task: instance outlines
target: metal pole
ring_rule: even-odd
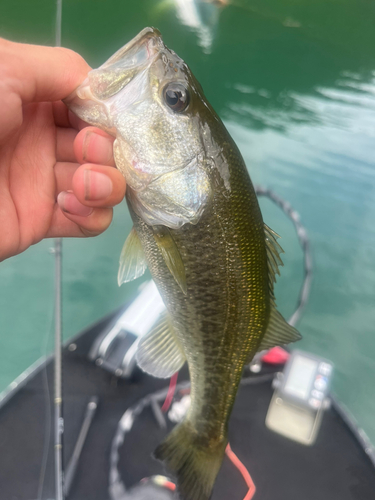
[[[64,500],[63,479],[63,456],[62,451],[64,426],[62,402],[62,347],[61,308],[61,276],[62,258],[61,254],[62,246],[61,238],[56,238],[55,241],[55,354],[54,377],[54,393],[55,423],[54,421],[55,439],[54,451],[55,459],[55,484],[56,500]]]
[[[62,402],[62,329],[61,306],[61,281],[62,259],[62,242],[61,238],[56,238],[55,241],[55,364],[54,369],[54,396],[55,420],[54,424],[55,436],[54,454],[55,458],[55,488],[56,500],[64,500],[64,492],[63,483],[64,479],[63,466],[63,438],[64,426]],[[62,4],[62,0],[56,0],[56,7],[55,46],[61,47]]]
[[[95,414],[97,408],[98,402],[98,396],[93,396],[89,402],[86,411],[80,432],[74,449],[73,454],[66,468],[64,479],[64,492],[67,497],[69,496],[70,489],[76,473],[78,466],[79,461],[83,447],[87,437],[88,432]]]
[[[56,0],[56,16],[55,37],[55,46],[60,48],[61,44],[61,36],[62,16],[62,0]]]

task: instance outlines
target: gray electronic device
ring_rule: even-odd
[[[266,426],[276,432],[306,445],[312,445],[317,436],[324,410],[329,407],[330,401],[328,396],[333,372],[333,364],[328,360],[296,349],[291,355],[282,373],[278,373],[274,380],[275,391],[270,404],[266,419]]]
[[[158,319],[161,313],[165,310],[165,306],[154,282],[150,281],[143,284],[140,288],[140,293],[134,300],[107,330],[101,332],[95,340],[88,355],[89,359],[116,376],[123,378],[131,378],[136,364],[136,355],[139,339],[150,331]]]

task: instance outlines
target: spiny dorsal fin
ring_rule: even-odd
[[[273,296],[273,287],[276,280],[276,274],[280,275],[279,266],[283,266],[283,263],[280,257],[280,253],[284,253],[282,247],[278,244],[277,239],[281,237],[264,223],[265,239],[268,263],[270,284],[270,288]]]
[[[134,227],[133,227],[126,240],[122,249],[120,257],[120,264],[118,274],[118,285],[131,281],[143,275],[147,267],[147,265],[144,252],[139,238]]]
[[[166,226],[153,226],[153,231],[155,240],[161,252],[165,262],[169,270],[185,295],[187,292],[185,269],[180,253],[174,240],[169,230]]]
[[[279,254],[284,252],[276,239],[281,237],[264,223],[265,238],[269,273],[269,284],[271,297],[270,306],[270,317],[268,327],[259,347],[258,351],[266,350],[276,346],[283,345],[300,340],[301,336],[297,330],[288,324],[281,314],[277,311],[274,296],[274,284],[276,281],[276,274],[280,275],[279,266],[284,266]]]
[[[164,311],[151,331],[144,337],[140,339],[136,356],[140,368],[146,372],[156,377],[162,378],[166,378],[170,377],[180,369],[186,360],[183,348],[176,336],[166,311]]]
[[[295,328],[288,324],[281,314],[277,310],[275,304],[271,301],[271,309],[269,323],[265,334],[258,349],[258,351],[266,350],[276,346],[279,346],[300,340],[302,338],[299,332]]]

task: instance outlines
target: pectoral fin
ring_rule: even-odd
[[[295,328],[288,324],[281,314],[277,311],[276,307],[272,302],[270,317],[268,326],[265,334],[258,349],[258,351],[266,350],[276,346],[279,346],[291,343],[299,340],[302,338],[299,332]]]
[[[160,251],[169,270],[185,295],[187,292],[185,269],[180,253],[174,240],[168,228],[164,226],[153,226],[153,231],[155,240]]]
[[[118,274],[118,285],[131,281],[143,275],[147,267],[144,252],[142,248],[141,243],[134,227],[133,227],[124,244],[120,257],[120,264]]]
[[[174,332],[173,327],[170,322],[167,312],[163,312],[154,328],[147,335],[141,339],[139,343],[136,357],[140,368],[146,372],[156,377],[162,378],[166,378],[170,377],[180,369],[186,360],[183,348]]]

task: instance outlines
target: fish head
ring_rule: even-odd
[[[83,120],[106,131],[116,137],[114,153],[117,168],[123,173],[130,189],[128,195],[136,211],[147,222],[154,225],[162,223],[175,229],[188,222],[196,223],[210,197],[210,192],[201,115],[208,107],[201,87],[183,60],[174,52],[166,47],[159,31],[153,28],[146,28],[97,69],[90,71],[85,81],[65,101],[69,108]]]

